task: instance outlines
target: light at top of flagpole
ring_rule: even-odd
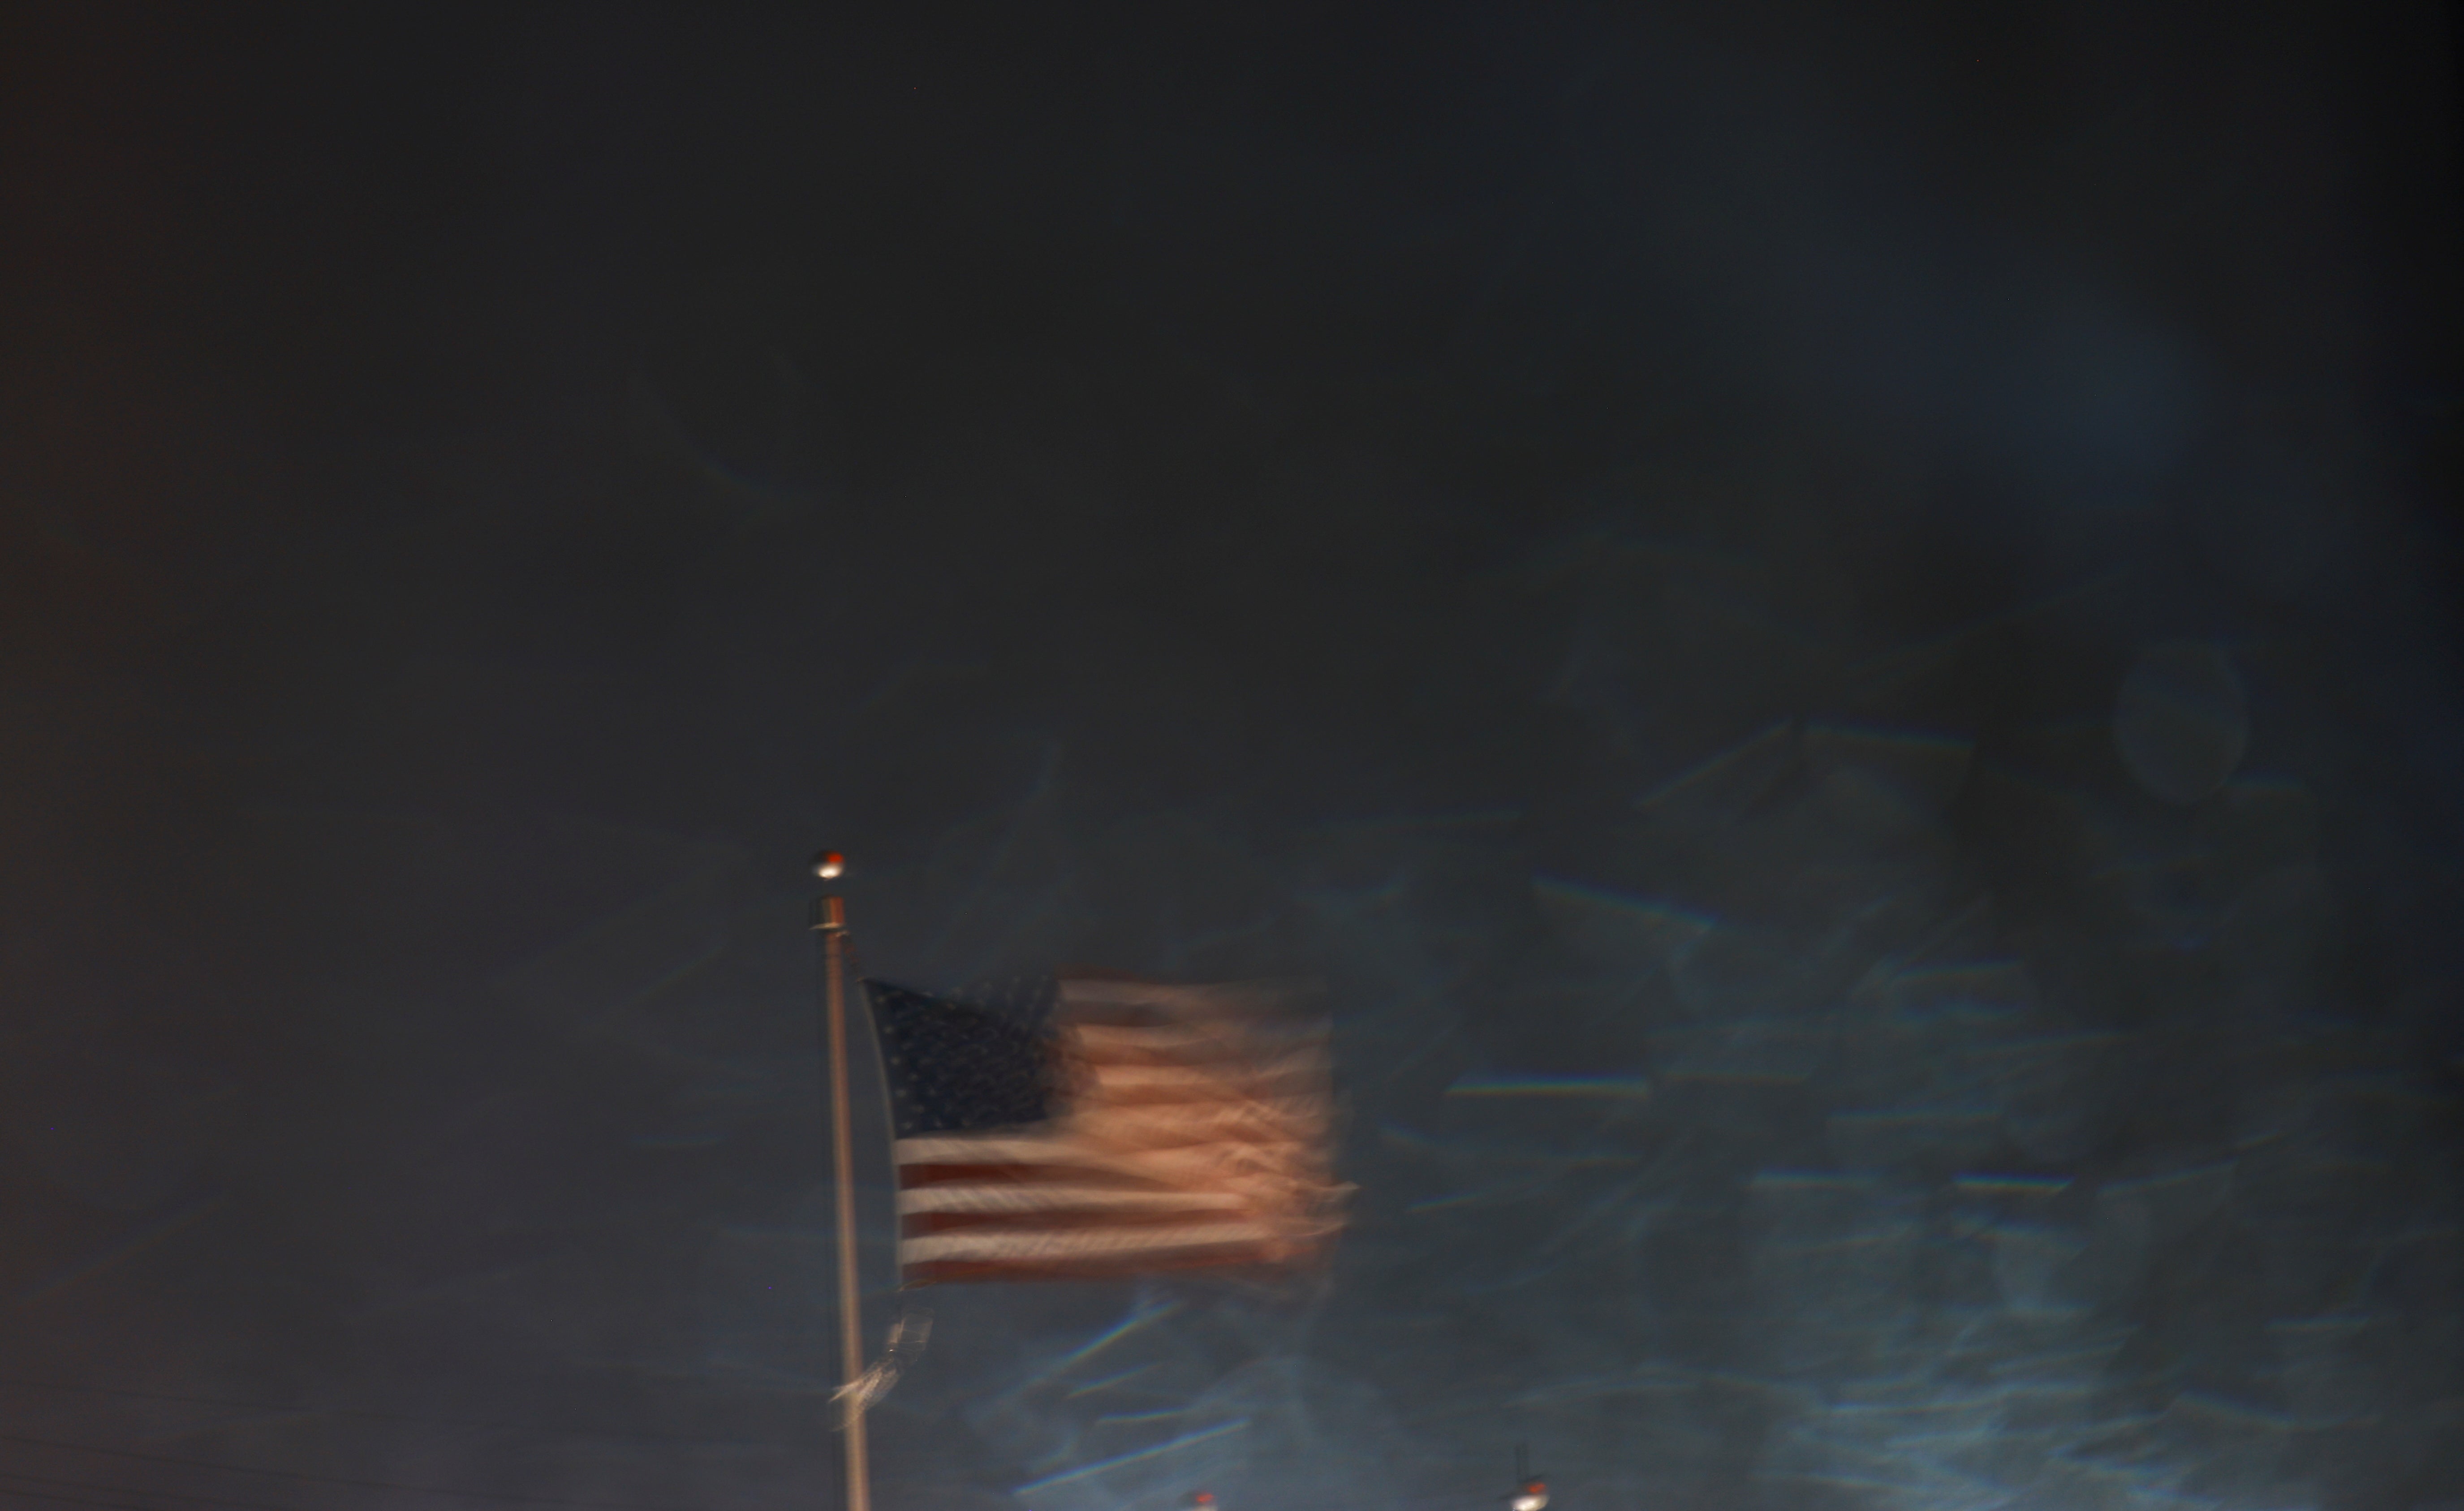
[[[824,850],[816,855],[812,862],[812,868],[815,875],[825,880],[835,879],[844,873],[846,865],[844,855],[834,850]]]

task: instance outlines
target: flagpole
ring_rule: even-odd
[[[870,1511],[865,1402],[854,1389],[864,1370],[853,1183],[853,1163],[843,971],[847,939],[844,900],[834,894],[814,899],[810,927],[822,935],[825,962],[825,1032],[830,1086],[835,1189],[836,1247],[844,1419],[846,1511]],[[844,857],[827,850],[814,860],[815,874],[827,882],[844,873]]]

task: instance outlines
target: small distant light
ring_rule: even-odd
[[[1526,1485],[1521,1493],[1512,1498],[1510,1503],[1511,1511],[1543,1511],[1550,1501],[1545,1483],[1535,1480]]]
[[[819,853],[812,863],[814,873],[824,880],[838,878],[845,870],[845,857],[840,852],[829,850]]]

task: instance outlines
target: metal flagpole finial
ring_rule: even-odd
[[[844,899],[826,895],[813,899],[809,923],[813,930],[826,933],[844,933],[847,929]],[[812,872],[823,880],[835,880],[844,874],[846,867],[845,855],[834,850],[823,850],[816,855],[811,864]]]

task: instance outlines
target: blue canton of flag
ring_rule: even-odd
[[[867,982],[891,1095],[891,1116],[896,1138],[1034,1125],[1053,1115],[1058,1088],[1052,1022],[1058,989],[1052,977],[1040,975],[1003,979],[961,996],[939,996],[876,981]]]

